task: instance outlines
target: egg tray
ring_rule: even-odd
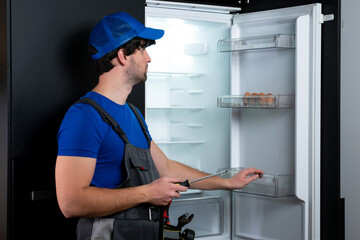
[[[294,188],[294,174],[279,174],[281,175],[273,174],[268,174],[268,173],[261,176],[263,177],[258,179],[250,183],[242,189],[238,189],[234,190],[235,192],[251,194],[277,198],[280,197],[292,196],[295,193]],[[228,171],[220,177],[225,178],[230,178],[240,171],[245,168],[228,168],[226,169],[219,169],[218,172],[226,170]]]
[[[295,95],[255,95],[257,96],[251,95],[225,95],[223,96],[219,96],[217,100],[217,106],[221,108],[266,108],[270,109],[281,108],[294,108],[295,104]]]

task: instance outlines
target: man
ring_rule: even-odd
[[[134,85],[146,81],[148,64],[151,60],[146,49],[165,34],[163,30],[148,28],[126,13],[117,13],[105,17],[95,26],[90,36],[91,51],[99,72],[99,81],[95,88],[69,109],[61,125],[58,135],[59,148],[56,166],[56,187],[59,206],[65,217],[80,217],[77,234],[78,239],[161,239],[162,215],[162,206],[166,206],[174,198],[178,198],[187,188],[176,183],[181,181],[196,179],[208,175],[172,160],[168,159],[151,138],[143,118],[137,109],[128,104],[126,100]],[[263,174],[261,170],[251,168],[242,171],[229,180],[215,177],[194,183],[190,187],[207,190],[218,189],[240,189]]]

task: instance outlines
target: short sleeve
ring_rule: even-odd
[[[76,104],[69,109],[64,118],[61,124],[58,134],[58,156],[70,156],[87,157],[96,158],[102,141],[102,137],[103,133],[99,119],[102,121],[100,116],[98,116],[93,111],[90,106],[83,104]]]

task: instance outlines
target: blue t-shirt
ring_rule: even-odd
[[[117,186],[122,182],[121,165],[123,159],[124,149],[124,143],[122,140],[108,124],[104,122],[100,115],[92,106],[82,103],[77,103],[69,108],[61,124],[58,134],[58,156],[65,156],[88,157],[97,159],[95,170],[91,185],[106,188],[113,188]],[[149,148],[146,138],[142,131],[141,126],[135,115],[127,103],[124,105],[120,105],[101,95],[95,92],[89,92],[83,97],[88,97],[94,100],[117,121],[123,131],[125,132],[130,143],[141,148]]]

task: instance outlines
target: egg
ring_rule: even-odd
[[[261,93],[263,92],[259,93],[258,102],[258,103],[260,106],[264,106],[266,104],[266,100],[265,93]]]
[[[256,104],[257,96],[259,95],[256,93],[252,93],[251,96],[250,103],[254,105]]]
[[[272,106],[274,103],[274,95],[273,97],[272,93],[268,93],[266,99],[266,100],[268,106]]]
[[[250,92],[246,92],[243,97],[243,104],[244,106],[248,106],[249,100],[249,96],[251,95]]]

